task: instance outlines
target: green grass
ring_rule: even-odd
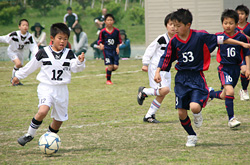
[[[113,73],[112,78],[114,85],[110,86],[105,85],[105,78],[103,61],[87,61],[85,70],[80,73],[73,74],[71,83],[69,85],[70,98],[69,105],[69,120],[63,123],[62,127],[58,133],[62,141],[61,147],[58,153],[52,156],[43,155],[38,148],[38,140],[41,135],[46,132],[47,128],[51,121],[50,115],[47,116],[38,131],[34,139],[24,147],[20,146],[16,141],[18,137],[23,135],[27,130],[31,120],[37,111],[37,106],[38,102],[36,90],[38,83],[35,79],[38,72],[32,74],[22,81],[25,85],[24,86],[12,87],[9,82],[13,65],[11,62],[0,62],[0,152],[0,164],[249,164],[250,142],[249,102],[245,101],[240,101],[238,94],[240,87],[239,83],[235,89],[235,113],[237,117],[243,124],[237,129],[230,129],[227,125],[227,116],[224,101],[215,99],[204,109],[203,114],[204,122],[200,129],[194,128],[198,136],[198,142],[196,147],[192,148],[185,147],[187,134],[181,126],[178,117],[177,111],[174,109],[175,105],[173,88],[174,78],[176,71],[172,68],[172,91],[166,97],[160,109],[156,115],[161,124],[149,124],[142,121],[143,116],[145,115],[154,97],[148,97],[142,106],[138,105],[136,99],[137,91],[139,86],[148,86],[148,80],[147,73],[140,71],[141,67],[141,60],[128,60],[126,61],[120,61],[120,67],[117,71]],[[208,85],[214,87],[216,91],[220,89],[220,83],[218,79],[216,67],[219,65],[212,59],[210,70],[205,73]],[[191,113],[189,112],[190,118],[193,120]]]

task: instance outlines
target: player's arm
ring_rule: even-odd
[[[228,44],[239,45],[245,48],[250,48],[250,44],[248,43],[247,43],[240,41],[235,40],[231,38],[227,38],[229,39],[224,40],[223,44]]]
[[[120,44],[117,44],[116,51],[117,55],[119,55],[119,48]]]
[[[85,60],[86,62],[85,55],[84,53],[83,53],[76,58],[76,57],[73,52],[74,51],[70,50],[67,56],[68,59],[70,59],[70,68],[73,73],[80,72],[83,70],[84,70],[85,66]]]
[[[245,75],[248,79],[249,81],[250,77],[250,55],[249,55],[245,57],[246,64],[246,68]]]
[[[0,37],[0,43],[8,43],[8,45],[11,39],[10,34],[7,35],[1,36]]]
[[[162,68],[158,67],[155,73],[154,81],[158,83],[162,82],[161,81],[161,78],[160,73],[161,69]]]
[[[32,40],[30,46],[29,44],[29,49],[32,53],[32,57],[34,57],[37,53],[39,49],[37,44],[33,37],[30,39]]]

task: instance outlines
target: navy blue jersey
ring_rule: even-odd
[[[177,63],[174,67],[178,70],[204,71],[208,70],[210,62],[210,52],[211,52],[216,48],[217,44],[217,35],[213,34],[210,34],[203,30],[199,31],[191,29],[190,28],[190,33],[186,41],[183,41],[183,40],[179,38],[177,34],[171,39],[166,48],[165,52],[162,56],[158,65],[163,71],[169,71],[171,67],[172,62],[177,59]],[[222,35],[224,36],[224,40],[228,38],[229,37]]]
[[[245,32],[243,33],[250,37],[250,24],[248,21],[247,24],[246,23],[245,27],[242,28],[238,26],[236,29],[240,31],[241,31]]]
[[[118,29],[114,27],[112,32],[111,33],[106,30],[106,28],[103,28],[100,33],[99,35],[98,46],[101,42],[104,46],[104,49],[113,49],[113,50],[117,48],[117,45],[122,43],[122,42],[119,29]]]
[[[237,45],[227,44],[223,44],[218,46],[217,57],[217,62],[224,65],[240,65],[244,59],[246,57],[244,56],[250,55],[250,49],[242,47],[243,46]],[[224,34],[228,36],[230,38],[247,43],[249,43],[249,42],[246,36],[239,31],[235,31],[237,32],[232,36],[229,36],[228,34],[224,32],[216,33],[217,34]]]

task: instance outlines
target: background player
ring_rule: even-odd
[[[172,12],[165,17],[164,24],[167,30],[167,33],[161,35],[156,38],[147,48],[144,54],[142,61],[143,65],[142,67],[142,71],[148,72],[149,82],[151,88],[139,87],[137,99],[139,105],[142,105],[145,98],[149,95],[156,96],[156,97],[151,104],[149,109],[147,113],[144,117],[143,120],[144,122],[155,123],[159,123],[159,121],[155,118],[155,114],[160,107],[162,102],[165,97],[169,92],[171,87],[171,73],[169,72],[160,72],[162,80],[161,83],[156,83],[154,80],[155,72],[157,68],[160,58],[163,54],[165,50],[167,45],[172,37],[173,37],[175,33],[175,29],[174,24],[172,20]]]
[[[192,22],[192,15],[190,11],[186,9],[178,9],[173,15],[173,19],[175,23],[175,29],[177,34],[171,39],[165,51],[160,60],[154,79],[157,83],[161,82],[160,71],[169,71],[174,60],[177,60],[175,67],[177,69],[177,73],[175,77],[176,108],[178,109],[179,118],[182,126],[188,134],[188,138],[186,146],[195,146],[197,142],[197,136],[192,127],[190,119],[188,115],[187,110],[191,109],[193,113],[194,119],[194,123],[197,128],[201,127],[203,120],[201,112],[203,106],[204,108],[209,97],[209,92],[203,72],[209,68],[210,60],[210,53],[217,47],[217,43],[238,44],[243,45],[246,47],[250,47],[250,44],[248,44],[230,39],[226,35],[218,36],[218,40],[216,35],[212,34],[209,34],[205,31],[198,31],[190,29]]]
[[[9,45],[8,50],[7,48],[7,53],[12,62],[15,64],[13,69],[12,74],[11,82],[12,84],[12,80],[15,75],[15,72],[21,68],[23,64],[23,54],[25,49],[29,49],[32,53],[33,56],[37,53],[38,49],[38,47],[34,39],[30,33],[28,31],[29,27],[29,23],[28,20],[24,19],[21,19],[19,22],[19,26],[18,26],[20,30],[12,32],[7,35],[3,36],[0,36],[0,42],[4,43],[8,43]],[[18,85],[23,85],[23,84],[19,82],[18,84],[15,84],[15,86]]]
[[[239,16],[239,20],[237,28],[239,30],[244,34],[245,34],[249,41],[250,39],[250,23],[248,22],[247,21],[249,14],[249,10],[247,6],[243,5],[240,5],[235,8],[237,9],[235,9]],[[243,63],[241,65],[241,73],[240,78],[241,76],[241,80],[242,90],[241,88],[239,95],[240,93],[240,99],[243,100],[249,100],[249,94],[247,90],[248,84],[249,86],[249,81],[246,77],[244,73],[246,70],[246,66],[245,59],[243,59]]]
[[[220,64],[218,68],[218,73],[221,84],[223,91],[218,91],[210,90],[210,98],[216,98],[225,100],[225,104],[229,120],[227,125],[231,128],[237,127],[241,124],[234,116],[234,102],[233,104],[234,96],[234,88],[238,81],[240,74],[240,65],[245,57],[246,61],[246,68],[248,68],[247,72],[250,73],[249,66],[249,60],[250,50],[247,48],[243,48],[242,46],[236,45],[224,44],[219,46],[217,54],[217,60]],[[224,31],[225,32],[217,34],[224,34],[233,39],[244,42],[248,43],[247,37],[239,31],[234,30],[237,26],[239,17],[236,11],[227,9],[222,13],[221,20]]]
[[[119,63],[119,46],[122,42],[119,29],[118,29],[113,26],[115,19],[113,15],[111,14],[106,14],[105,17],[105,23],[106,27],[102,29],[99,35],[98,45],[100,45],[100,49],[103,50],[104,60],[105,65],[109,66],[106,69],[106,77],[107,79],[106,84],[108,85],[112,85],[111,79],[112,71],[114,71],[118,69]]]
[[[72,12],[72,8],[71,7],[67,7],[67,14],[64,15],[64,23],[68,25],[66,26],[68,26],[70,30],[72,30],[78,22],[78,18],[77,14]]]
[[[54,118],[48,129],[49,132],[57,133],[61,125],[64,121],[68,119],[68,89],[67,84],[70,83],[71,77],[71,72],[78,72],[83,70],[85,66],[84,53],[80,54],[77,59],[73,52],[70,49],[66,48],[67,42],[70,35],[70,32],[67,26],[63,23],[56,23],[51,26],[51,35],[50,37],[53,42],[53,46],[48,46],[39,50],[39,51],[34,58],[16,73],[16,77],[13,78],[13,84],[18,83],[20,79],[22,79],[26,77],[40,67],[42,68],[37,76],[37,78],[40,82],[37,89],[38,93],[39,100],[38,111],[32,120],[29,127],[27,134],[26,134],[18,139],[18,143],[23,146],[34,138],[35,134],[37,130],[48,113],[52,105],[53,107],[50,118]]]

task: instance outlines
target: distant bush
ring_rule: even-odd
[[[136,7],[131,8],[128,13],[129,14],[129,18],[135,23],[133,24],[144,24],[144,8],[143,8],[139,6],[134,6]]]
[[[19,11],[20,7],[18,4],[17,6],[5,7],[4,8],[0,10],[0,24],[7,25],[13,23],[13,17],[16,16],[16,15]]]

